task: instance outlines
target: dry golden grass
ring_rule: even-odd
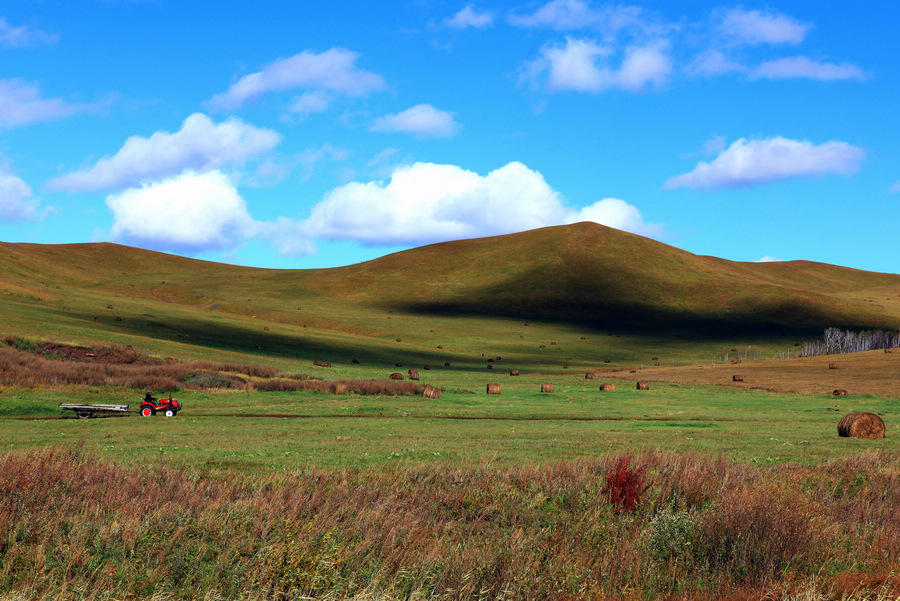
[[[836,389],[846,389],[851,396],[867,395],[900,398],[900,350],[896,349],[890,354],[880,350],[849,354],[785,359],[771,359],[755,361],[744,360],[740,365],[727,364],[648,368],[634,374],[619,372],[603,375],[617,378],[687,384],[709,384],[743,388],[761,387],[786,392],[817,394],[831,394]],[[743,382],[733,382],[732,378],[736,374],[743,376]],[[829,369],[829,363],[837,363],[837,369]]]

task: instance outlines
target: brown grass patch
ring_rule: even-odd
[[[765,388],[807,394],[831,394],[834,389],[852,390],[855,395],[867,395],[900,398],[900,353],[886,354],[879,350],[840,355],[840,370],[827,370],[828,363],[834,362],[834,356],[825,356],[783,359],[744,360],[741,365],[742,374],[745,380]],[[651,379],[641,374],[640,379],[663,382],[721,385],[730,379],[733,368],[728,364],[712,365],[687,365],[679,367],[661,367],[653,370]],[[613,377],[635,379],[622,372],[616,372]]]

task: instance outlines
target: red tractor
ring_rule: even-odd
[[[157,400],[149,395],[147,395],[140,405],[139,414],[144,417],[154,416],[158,412],[163,412],[165,416],[172,417],[176,415],[181,408],[179,401],[174,398],[166,398]]]

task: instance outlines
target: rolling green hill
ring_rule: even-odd
[[[540,365],[536,341],[594,339],[590,352],[568,347],[558,362],[587,363],[612,353],[616,363],[644,353],[640,345],[653,344],[681,357],[702,356],[722,340],[749,340],[777,345],[779,336],[812,336],[829,326],[894,329],[900,326],[900,275],[874,273],[810,262],[740,263],[690,253],[649,239],[591,223],[580,223],[503,236],[434,244],[346,267],[312,270],[274,270],[229,266],[110,244],[37,245],[0,243],[0,333],[138,344],[169,354],[239,353],[271,358],[346,360],[352,355],[391,363],[401,337],[403,352],[425,362],[466,359],[485,349],[515,353]],[[605,340],[612,331],[624,335],[621,341]]]

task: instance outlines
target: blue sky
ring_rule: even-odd
[[[589,220],[660,240],[692,252],[742,261],[808,259],[876,271],[900,273],[895,231],[900,219],[899,9],[892,3],[823,2],[727,3],[696,1],[609,4],[584,0],[504,2],[225,2],[157,0],[10,0],[0,5],[0,239],[9,242],[59,243],[109,241],[216,261],[275,268],[328,267],[353,263],[423,244]]]

